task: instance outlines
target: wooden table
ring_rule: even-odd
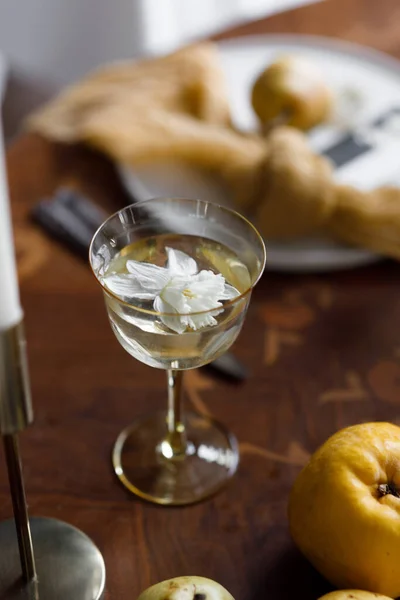
[[[106,560],[108,599],[130,600],[151,583],[182,574],[197,574],[214,578],[229,588],[238,600],[291,599],[295,593],[311,600],[330,588],[294,549],[288,534],[286,511],[287,495],[296,476],[312,451],[338,428],[355,422],[384,419],[399,421],[398,404],[400,396],[400,293],[394,281],[400,272],[397,264],[388,262],[350,272],[316,276],[266,275],[256,290],[248,318],[234,353],[251,369],[252,377],[242,386],[219,381],[202,372],[189,372],[186,384],[188,404],[210,412],[233,430],[240,440],[242,459],[238,474],[224,492],[198,506],[176,509],[159,508],[142,502],[127,494],[112,472],[109,453],[118,432],[138,414],[159,408],[165,400],[165,375],[135,361],[119,347],[108,324],[101,294],[85,263],[50,241],[29,222],[28,213],[34,204],[62,184],[73,183],[109,210],[128,202],[109,161],[85,149],[58,147],[32,135],[22,135],[8,151],[8,166],[23,303],[25,308],[36,422],[22,437],[26,481],[31,514],[57,517],[80,527],[96,541]],[[307,7],[236,29],[235,34],[267,32],[297,32],[330,35],[367,44],[400,57],[400,6],[397,0],[337,0]],[[12,513],[4,465],[0,473],[0,519],[6,519]]]

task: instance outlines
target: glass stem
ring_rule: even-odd
[[[167,370],[168,392],[168,405],[167,426],[168,430],[167,441],[172,449],[171,458],[185,457],[186,453],[187,441],[184,425],[182,421],[182,393],[183,371],[174,369]]]

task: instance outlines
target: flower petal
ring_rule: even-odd
[[[135,298],[145,300],[151,300],[155,297],[155,293],[153,291],[144,289],[134,275],[130,274],[112,274],[101,279],[104,283],[113,293],[122,298]]]
[[[183,316],[170,316],[160,315],[159,318],[164,325],[173,331],[179,334],[184,333],[187,328],[188,324],[187,317]],[[158,295],[155,299],[153,306],[156,311],[162,313],[172,313],[176,312],[173,306],[164,300]]]
[[[187,296],[190,307],[189,312],[196,312],[218,308],[222,306],[218,299],[225,299],[225,281],[222,275],[213,273],[212,271],[207,271],[203,270],[188,282],[183,292]],[[174,280],[170,280],[172,285]],[[215,314],[219,314],[218,310]]]
[[[217,299],[223,292],[225,283],[224,277],[220,274],[216,274],[212,271],[202,270],[201,272],[191,278],[188,287],[190,287],[196,295],[205,296],[212,296]]]
[[[169,271],[171,276],[176,275],[191,276],[197,273],[198,269],[196,261],[191,257],[185,253],[181,251],[168,247],[166,247],[167,257],[168,257],[167,264],[168,271]]]
[[[184,294],[185,288],[187,284],[187,280],[186,279],[182,281],[178,278],[173,278],[163,289],[160,294],[161,299],[166,303],[173,307],[173,312],[177,312],[179,314],[186,314],[190,312],[190,306],[188,300]]]
[[[235,287],[234,287],[226,283],[225,282],[223,293],[224,294],[218,297],[222,300],[228,300],[233,299],[241,294],[240,293]]]
[[[196,330],[204,327],[215,326],[217,322],[213,315],[218,315],[220,311],[214,311],[211,313],[205,313],[205,314],[189,316],[188,319],[188,325],[192,328],[190,329]]]
[[[128,260],[126,263],[126,267],[130,274],[136,279],[137,283],[141,290],[145,290],[152,293],[152,298],[154,298],[163,288],[168,282],[170,278],[167,269],[150,263],[140,262],[132,260]]]

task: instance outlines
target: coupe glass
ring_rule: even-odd
[[[210,418],[183,411],[181,401],[183,372],[209,363],[225,352],[236,339],[241,329],[249,303],[252,290],[262,274],[265,264],[265,247],[257,230],[241,215],[224,207],[200,200],[162,198],[149,200],[126,207],[106,220],[93,237],[89,253],[91,267],[102,288],[112,329],[124,349],[139,361],[167,371],[168,406],[166,411],[139,417],[118,435],[112,454],[114,470],[121,481],[129,490],[144,499],[163,505],[182,505],[194,503],[215,493],[236,471],[239,458],[236,438],[225,427]],[[185,325],[188,312],[162,312],[147,304],[115,292],[107,283],[107,276],[120,268],[126,273],[125,264],[131,248],[136,248],[135,260],[148,261],[149,247],[158,248],[158,240],[168,239],[168,245],[185,250],[189,242],[194,260],[207,258],[207,264],[236,290],[236,295],[205,310],[198,310],[189,316],[202,326]],[[202,242],[192,244],[193,239]],[[188,298],[195,297],[191,291]]]

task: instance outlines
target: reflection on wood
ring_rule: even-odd
[[[300,304],[308,301],[321,309],[329,309],[333,303],[333,292],[331,286],[327,284],[307,284],[297,288],[285,292],[284,299],[287,302],[295,304]]]
[[[282,345],[299,346],[303,343],[303,336],[295,333],[288,332],[284,332],[274,329],[270,329],[266,331],[265,338],[264,357],[264,361],[267,366],[271,366],[277,361],[280,354]]]
[[[302,467],[308,462],[310,455],[298,442],[290,442],[286,455],[280,454],[250,443],[243,442],[239,444],[240,454],[243,455],[252,455],[259,456],[268,460]]]
[[[400,366],[397,362],[389,361],[382,361],[375,365],[370,371],[368,375],[368,380],[369,384],[376,395],[381,400],[393,404],[400,404]]]
[[[320,395],[319,400],[319,404],[325,404],[331,402],[340,402],[365,401],[369,399],[369,394],[367,389],[363,386],[360,375],[352,371],[346,372],[345,380],[348,387],[342,388],[335,388],[327,391]]]
[[[260,314],[261,318],[269,327],[280,328],[287,330],[299,330],[303,329],[312,323],[315,319],[315,313],[310,307],[304,304],[300,304],[294,305],[277,302],[267,302],[261,307]]]

